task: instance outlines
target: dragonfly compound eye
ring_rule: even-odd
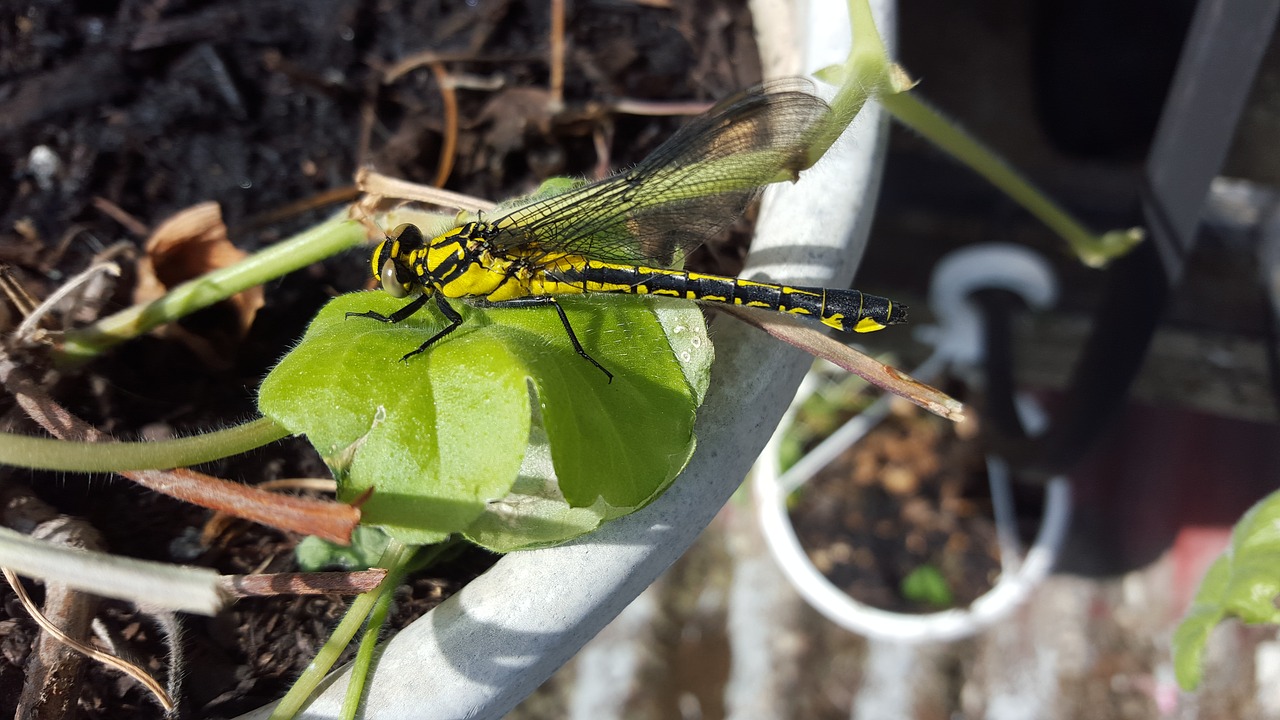
[[[420,228],[412,223],[403,223],[392,230],[388,237],[395,242],[399,249],[401,255],[407,254],[413,250],[420,248],[425,244],[425,239]]]
[[[402,279],[399,270],[399,264],[393,259],[389,258],[383,263],[379,276],[382,289],[394,298],[403,298],[409,294],[409,284]]]

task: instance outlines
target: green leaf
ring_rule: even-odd
[[[402,542],[425,545],[470,528],[487,513],[496,515],[487,536],[502,528],[500,549],[559,542],[594,528],[600,521],[642,507],[669,483],[692,455],[694,414],[706,388],[711,353],[700,311],[690,303],[623,296],[572,297],[561,300],[575,332],[590,355],[616,375],[611,384],[600,371],[575,353],[554,309],[475,308],[455,301],[465,324],[423,354],[400,360],[446,324],[433,306],[396,325],[345,314],[369,311],[389,315],[405,303],[374,291],[338,297],[321,311],[301,342],[265,379],[260,395],[260,411],[294,433],[306,434],[339,479],[339,498],[350,501],[373,489],[361,507],[365,522],[377,525]],[[510,505],[527,499],[528,481],[512,496],[536,421],[544,427],[561,515],[512,516]],[[571,511],[593,508],[591,521]]]
[[[1203,652],[1214,627],[1228,616],[1235,616],[1249,624],[1280,623],[1280,612],[1274,603],[1280,595],[1280,490],[1254,505],[1234,527],[1230,547],[1209,568],[1186,615],[1174,633],[1172,645],[1176,677],[1181,687],[1190,692],[1201,681]]]
[[[571,507],[559,489],[545,431],[536,425],[519,474],[508,496],[489,505],[487,509],[463,534],[468,540],[489,550],[502,553],[554,545],[593,530],[606,521],[632,512],[640,506],[615,508],[600,498],[589,507]],[[665,489],[665,482],[657,491]]]
[[[363,570],[376,566],[390,540],[386,534],[371,526],[359,526],[354,529],[350,546],[344,546],[312,536],[304,538],[295,549],[295,555],[300,569],[306,572],[312,572],[335,568],[339,568],[345,571]]]
[[[908,600],[938,607],[949,607],[955,604],[954,596],[941,572],[934,565],[922,565],[911,572],[902,580],[901,587],[902,596]]]

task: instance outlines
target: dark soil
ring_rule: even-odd
[[[951,607],[965,607],[991,587],[1001,569],[980,445],[975,438],[959,438],[950,422],[912,410],[909,414],[891,416],[815,476],[797,493],[798,499],[790,513],[798,537],[815,567],[854,599],[885,610],[910,613],[932,612]],[[921,568],[933,568],[943,579],[952,601],[937,603],[903,592],[903,580]]]
[[[201,201],[218,201],[235,245],[249,252],[307,226],[334,209],[330,206],[266,225],[264,216],[320,192],[350,185],[360,165],[426,183],[435,176],[444,123],[440,86],[426,66],[383,84],[384,69],[422,51],[435,52],[458,87],[459,141],[449,188],[496,199],[531,190],[550,174],[586,175],[637,161],[681,123],[680,118],[621,116],[607,109],[613,100],[712,100],[759,81],[748,13],[742,3],[724,0],[667,8],[584,2],[569,9],[563,112],[547,111],[549,21],[547,3],[485,2],[192,2],[164,0],[71,3],[43,0],[0,7],[0,163],[10,175],[0,186],[0,261],[37,301],[119,242],[125,275],[105,301],[78,322],[127,307],[135,277],[133,262],[148,228]],[[215,371],[181,343],[152,336],[128,343],[80,370],[60,374],[51,391],[67,408],[116,437],[162,436],[227,425],[253,416],[257,383],[331,296],[366,285],[365,259],[352,253],[273,282],[246,338],[220,351],[231,363]],[[315,653],[347,603],[336,596],[241,601],[217,618],[185,618],[185,717],[223,717],[242,712],[279,696]],[[233,527],[208,548],[195,544],[209,512],[139,490],[125,480],[0,469],[0,481],[27,485],[60,512],[83,517],[102,532],[112,553],[207,565],[227,573],[293,571],[295,537],[246,524]],[[251,484],[282,477],[327,476],[327,471],[304,442],[293,440],[203,470]],[[429,609],[493,562],[486,553],[471,551],[403,588],[393,622],[399,627]],[[0,713],[12,712],[35,627],[7,591],[0,615]],[[114,672],[93,668],[81,697],[81,717],[159,717],[159,709]],[[127,606],[108,602],[100,614],[144,664],[160,669],[161,644],[152,625]],[[184,320],[185,329],[224,344],[232,314],[216,307]],[[0,399],[1,430],[40,434],[6,397]],[[0,326],[10,332],[18,315],[4,304]]]

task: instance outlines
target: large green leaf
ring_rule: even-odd
[[[388,316],[405,302],[374,291],[338,297],[321,311],[301,342],[265,379],[260,393],[261,412],[294,432],[306,435],[334,471],[341,499],[353,500],[372,487],[373,492],[362,506],[364,521],[380,526],[402,542],[428,544],[475,526],[489,529],[471,535],[492,548],[506,549],[559,542],[594,528],[602,520],[640,508],[670,483],[692,454],[694,414],[705,390],[711,353],[700,311],[691,304],[621,296],[563,299],[572,326],[589,354],[614,374],[613,381],[575,353],[554,309],[475,308],[454,302],[466,319],[463,326],[428,351],[403,362],[400,358],[445,325],[437,312],[427,309],[394,326],[345,314],[371,310]],[[521,470],[535,421],[544,428],[552,469],[537,476]],[[542,487],[539,513],[512,512],[512,506],[530,507],[530,482]],[[524,478],[521,491],[511,492],[518,476]]]
[[[1250,624],[1280,624],[1280,613],[1275,604],[1280,595],[1280,491],[1273,493],[1251,508],[1234,527],[1230,547],[1209,568],[1185,617],[1173,634],[1173,648],[1175,673],[1180,685],[1187,690],[1194,689],[1201,680],[1203,651],[1214,627],[1228,616],[1235,616]]]

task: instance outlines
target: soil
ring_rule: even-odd
[[[798,538],[817,569],[852,598],[881,609],[906,613],[933,612],[951,607],[966,607],[991,587],[1000,571],[999,555],[979,441],[959,436],[950,422],[913,410],[887,418],[799,489],[790,516]],[[923,569],[942,578],[945,589],[934,593],[904,592],[904,580]]]

